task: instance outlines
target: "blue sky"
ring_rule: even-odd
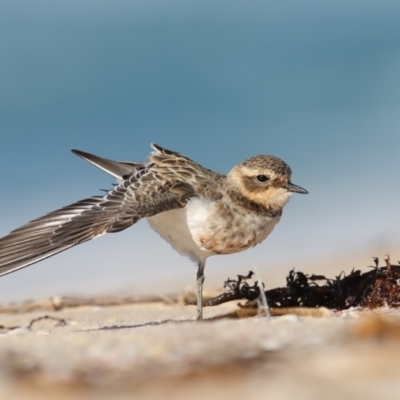
[[[141,161],[146,159],[151,141],[185,154],[208,167],[227,173],[234,164],[256,154],[273,154],[286,160],[293,169],[293,181],[309,190],[309,196],[294,196],[285,210],[282,221],[265,243],[251,251],[232,256],[210,258],[206,272],[207,283],[220,283],[222,278],[244,272],[255,264],[266,278],[270,269],[283,265],[282,280],[288,270],[318,257],[328,258],[340,251],[357,251],[368,263],[373,245],[385,252],[395,251],[394,241],[399,238],[400,60],[400,3],[396,1],[338,1],[329,3],[316,1],[170,1],[83,1],[55,2],[39,0],[7,2],[0,0],[0,49],[2,56],[0,67],[0,185],[2,192],[0,207],[0,236],[29,220],[74,201],[99,193],[98,189],[110,187],[113,179],[69,153],[72,147],[114,159]],[[174,290],[194,283],[195,270],[190,261],[176,254],[142,222],[122,233],[107,236],[0,279],[0,301],[67,293],[91,293],[95,291],[131,288],[132,292],[153,292],[161,283]]]

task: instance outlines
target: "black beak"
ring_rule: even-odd
[[[284,187],[289,191],[295,193],[304,194],[308,194],[308,192],[307,190],[296,185],[290,182]]]

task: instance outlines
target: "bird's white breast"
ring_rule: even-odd
[[[280,215],[275,217],[265,216],[257,214],[241,206],[238,206],[229,201],[221,202],[213,202],[200,197],[191,199],[187,205],[187,222],[189,230],[194,241],[200,249],[216,254],[229,254],[243,251],[260,243],[270,234],[274,227],[279,221]]]

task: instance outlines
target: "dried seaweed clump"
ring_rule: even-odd
[[[374,258],[375,264],[370,271],[363,273],[359,270],[353,270],[347,275],[343,272],[331,280],[322,275],[308,275],[302,272],[291,270],[286,279],[287,283],[285,287],[271,289],[264,292],[269,306],[274,308],[283,307],[325,307],[329,309],[341,310],[359,306],[366,308],[375,308],[387,305],[391,307],[400,307],[400,263],[394,265],[390,263],[389,255],[385,259],[386,265],[380,268],[378,258]],[[246,299],[250,302],[247,306],[256,305],[260,295],[260,290],[264,290],[262,285],[257,282],[249,283],[253,275],[251,270],[247,276],[239,275],[237,280],[228,279],[225,284],[229,291],[206,301],[204,306],[211,306],[234,300]]]

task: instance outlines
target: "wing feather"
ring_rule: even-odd
[[[180,207],[177,197],[167,191],[159,192],[157,197],[147,198],[148,202],[138,203],[145,197],[146,188],[140,186],[140,173],[138,178],[133,174],[128,181],[123,181],[103,197],[94,197],[82,200],[40,217],[14,230],[0,240],[0,276],[7,274],[30,265],[80,244],[109,232],[118,232],[125,229],[144,217],[153,215],[156,213]]]

